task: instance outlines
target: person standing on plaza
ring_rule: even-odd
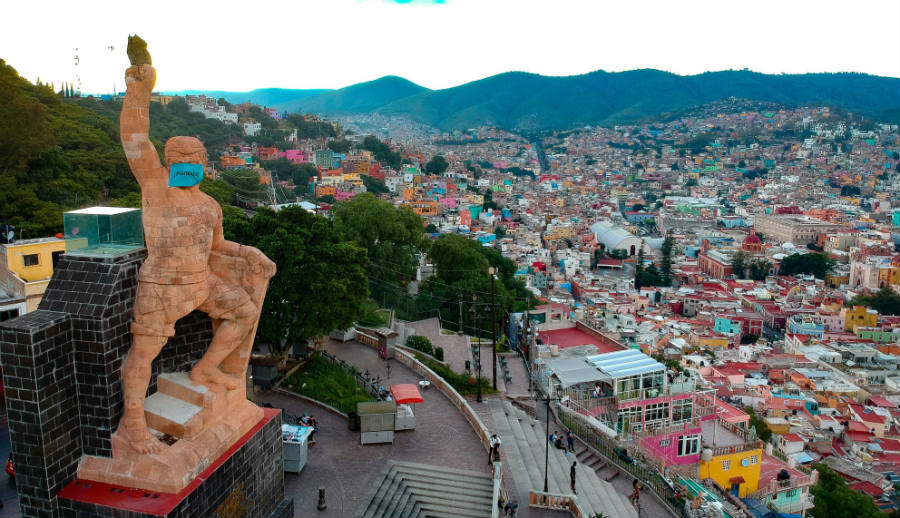
[[[574,441],[574,435],[571,431],[567,431],[566,434],[567,444],[567,448],[569,452],[575,452]]]
[[[573,461],[570,469],[571,489],[573,493],[577,495],[576,484],[576,467],[577,461]]]

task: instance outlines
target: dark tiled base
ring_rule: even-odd
[[[102,490],[87,492],[82,500],[58,497],[59,515],[69,517],[127,518],[145,518],[161,516],[174,518],[231,517],[284,517],[293,515],[293,501],[284,501],[282,456],[281,417],[279,412],[249,438],[227,459],[209,473],[202,474],[199,478],[206,478],[184,495],[164,495],[154,501],[150,493],[125,489],[122,493],[110,486],[95,484],[92,489],[102,486]]]

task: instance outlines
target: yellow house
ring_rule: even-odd
[[[877,325],[878,315],[877,311],[868,308],[864,306],[855,306],[852,308],[845,308],[841,311],[845,324],[845,330],[855,333],[856,327],[873,327]]]
[[[712,479],[720,486],[731,492],[737,490],[738,497],[744,497],[758,490],[762,453],[762,448],[755,448],[745,449],[746,445],[731,447],[720,447],[710,450],[706,450],[701,456],[699,464],[699,475],[701,479]]]
[[[27,312],[36,310],[53,274],[53,267],[58,259],[66,250],[66,243],[64,239],[52,237],[21,240],[8,244],[0,245],[0,283],[12,296],[25,297]]]

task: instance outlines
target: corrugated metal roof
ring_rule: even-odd
[[[638,350],[632,349],[628,350],[590,356],[586,359],[589,363],[612,378],[616,378],[665,370],[665,366]]]

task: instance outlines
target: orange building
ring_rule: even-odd
[[[336,196],[337,192],[336,188],[332,186],[320,186],[322,185],[316,187],[316,197],[328,196],[328,195],[332,196]]]

